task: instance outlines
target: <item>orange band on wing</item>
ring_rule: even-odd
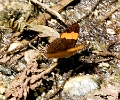
[[[78,50],[83,49],[85,45],[83,44],[81,45],[79,45],[73,48],[69,49],[68,50],[55,53],[51,54],[46,54],[46,57],[51,58],[59,58],[68,57],[74,55],[77,51]]]
[[[63,33],[61,34],[61,38],[70,39],[72,39],[77,40],[78,38],[78,33],[70,32],[72,33]]]

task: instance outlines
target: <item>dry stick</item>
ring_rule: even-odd
[[[45,97],[48,97],[44,100],[50,100],[51,99],[60,92],[63,88],[66,82],[70,77],[73,71],[74,70],[70,70],[67,74],[65,79],[59,87],[53,92],[48,96]]]
[[[105,56],[112,56],[118,59],[120,59],[120,54],[119,53],[106,51],[102,52],[96,51],[92,51],[92,53],[94,53],[98,55]]]
[[[30,41],[25,42],[23,45],[17,47],[11,51],[6,52],[6,54],[13,54],[17,52],[22,50],[24,48],[30,44],[28,43],[32,43],[39,38],[38,37],[37,35],[36,37],[35,37]]]
[[[49,9],[53,11],[52,13],[50,12],[52,14],[55,16],[59,17],[58,18],[60,17],[55,14],[53,13],[55,12],[61,12],[63,8],[73,1],[75,0],[63,0],[57,3],[57,4],[50,8]],[[46,13],[43,13],[43,14],[37,17],[37,18],[39,21],[39,23],[41,19],[41,21],[44,20],[40,18],[44,18],[45,16],[46,20],[51,18],[50,14]],[[30,21],[27,23],[36,23],[36,20],[32,20],[34,21]],[[35,3],[36,1],[36,0],[32,0],[30,1]],[[39,2],[39,4],[42,4],[42,8],[43,7],[44,7],[42,3]],[[48,10],[47,8],[48,12],[50,11]],[[62,19],[61,21],[63,21]],[[38,2],[39,1],[37,1],[37,2]],[[58,14],[59,14],[60,13],[58,13]],[[61,19],[62,18],[60,18],[60,19]],[[41,5],[40,5],[40,6],[41,6]]]
[[[120,3],[118,3],[116,7],[106,14],[104,18],[101,19],[101,21],[103,21],[109,17],[111,15],[117,10],[120,8]]]
[[[111,58],[105,58],[107,59],[104,58],[96,61],[93,62],[96,63],[104,62],[112,60]]]
[[[33,84],[38,80],[44,76],[46,74],[47,74],[53,70],[58,64],[59,63],[56,63],[52,64],[52,66],[46,70],[42,72],[38,75],[37,76],[35,75],[31,76],[35,78],[31,78],[33,79],[29,82],[32,84]]]
[[[14,62],[23,57],[24,56],[24,52],[21,52],[20,54],[12,58],[10,61],[6,62],[6,64],[7,62],[9,66]]]
[[[13,34],[11,42],[9,43],[0,50],[0,58],[4,57],[3,56],[3,53],[5,53],[7,49],[8,49],[11,44],[12,43],[17,40],[18,36],[22,33],[19,32],[17,32]]]
[[[46,70],[42,72],[38,75],[34,75],[31,77],[30,84],[31,84],[30,89],[33,90],[39,85],[40,85],[42,81],[40,79],[44,77],[44,76],[52,71],[58,64],[59,63],[55,63],[53,64],[52,65],[52,66]],[[39,80],[41,81],[38,81]]]
[[[6,53],[6,55],[13,54],[19,51],[21,51],[26,47],[30,44],[28,43],[32,43],[39,38],[38,37],[39,36],[34,37],[31,41],[28,41],[22,45],[17,47],[11,51],[7,51],[2,53],[1,51],[0,56],[2,56],[3,57]],[[6,62],[10,60],[9,58],[7,61],[6,59]],[[12,56],[13,58],[13,55]]]
[[[57,11],[53,10],[52,9],[48,7],[48,5],[42,3],[36,0],[31,0],[31,1],[40,6],[46,10],[53,15],[58,17],[58,19],[59,19],[63,22],[64,22],[63,18],[61,16]]]
[[[101,1],[102,3],[102,0],[98,0],[96,4],[91,10],[91,11],[90,11],[84,16],[79,19],[78,19],[77,23],[81,22],[81,19],[84,19],[89,16],[92,12],[93,11],[97,8],[96,7],[100,4]]]

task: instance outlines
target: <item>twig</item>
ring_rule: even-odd
[[[66,6],[73,1],[75,0],[61,0],[61,1],[57,3],[57,4],[50,8],[53,10],[60,13],[65,6]],[[45,19],[46,17],[46,20],[51,18],[50,14],[46,13],[44,13],[42,14],[33,20],[32,20],[27,23],[36,23],[36,21],[42,22],[44,17]],[[31,2],[35,1],[34,2],[37,0],[31,0]]]
[[[63,18],[61,16],[57,11],[53,10],[47,6],[47,5],[40,2],[36,0],[31,0],[32,2],[42,7],[46,10],[53,15],[58,17],[58,19],[59,19],[63,22],[64,22]]]
[[[10,67],[11,64],[24,56],[24,52],[19,53],[16,57],[15,55],[14,57],[10,59],[11,60],[6,62],[8,66],[9,65]]]
[[[38,75],[33,75],[31,80],[30,83],[33,84],[34,83],[41,78],[46,74],[47,74],[53,70],[58,64],[59,63],[54,63],[51,67],[46,70],[42,72]]]
[[[98,55],[105,56],[112,56],[118,59],[120,59],[120,54],[119,53],[106,51],[102,52],[96,51],[92,51],[92,53],[94,53]]]
[[[16,52],[20,51],[27,46],[29,46],[29,43],[33,43],[34,41],[38,39],[38,36],[34,37],[31,41],[25,41],[27,42],[23,43],[23,45],[17,47],[11,51],[7,51],[6,53],[7,55],[16,53]]]
[[[60,86],[52,93],[48,96],[45,97],[48,97],[44,100],[50,100],[51,99],[60,92],[63,88],[66,82],[70,77],[73,71],[74,70],[70,70],[67,74],[66,72],[66,76],[64,80]]]
[[[21,52],[26,49],[29,45],[29,43],[33,43],[34,41],[38,39],[38,36],[34,37],[31,41],[27,41],[21,45],[17,47],[11,51],[7,51],[2,53],[1,51],[0,53],[1,59],[3,59],[4,55],[6,55],[6,57],[11,54],[12,54],[11,57],[8,57],[10,58],[6,60],[1,60],[0,62],[1,64],[4,63],[8,62],[15,54],[16,52],[20,51]],[[18,58],[18,60],[20,56],[21,58],[23,54],[19,56]],[[13,61],[10,61],[10,65],[12,62]],[[10,45],[9,43],[8,45]],[[26,48],[25,49],[25,47],[26,47]],[[4,61],[4,62],[3,63],[3,61]]]
[[[100,20],[103,21],[109,17],[111,15],[117,10],[120,8],[120,3],[118,3],[114,9],[113,9],[105,15],[105,17]]]
[[[77,21],[78,23],[81,22],[82,19],[84,19],[90,15],[96,8],[100,3],[102,0],[98,0],[94,7],[90,10],[92,11],[90,11],[84,16],[77,20],[79,21]]]
[[[7,44],[7,45],[2,48],[1,47],[0,54],[0,58],[4,57],[3,56],[3,52],[4,54],[8,49],[11,44],[12,43],[18,39],[18,36],[22,33],[18,32],[15,32],[17,33],[14,33],[12,37],[11,42]]]

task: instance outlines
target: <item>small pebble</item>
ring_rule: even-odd
[[[66,95],[71,98],[75,100],[79,100],[78,99],[80,100],[80,98],[93,91],[94,90],[98,89],[100,85],[101,84],[98,84],[96,80],[98,79],[96,79],[92,76],[88,75],[89,76],[77,76],[68,80],[65,85],[63,90]]]

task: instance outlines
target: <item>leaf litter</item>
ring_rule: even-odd
[[[5,86],[6,91],[0,93],[1,99],[12,100],[22,100],[20,99],[29,100],[30,97],[34,100],[42,100],[40,99],[48,100],[52,99],[67,100],[72,100],[71,97],[65,96],[62,90],[65,84],[70,77],[89,74],[92,75],[97,75],[102,82],[101,88],[90,94],[86,94],[85,96],[79,99],[91,99],[96,100],[96,98],[102,100],[108,99],[109,100],[114,100],[119,99],[120,88],[118,88],[120,83],[119,77],[120,57],[120,45],[119,36],[120,20],[119,16],[120,12],[120,5],[119,1],[113,0],[97,0],[93,1],[87,0],[88,1],[80,0],[82,1],[66,0],[62,0],[58,1],[50,0],[45,1],[43,0],[39,3],[35,3],[37,0],[26,1],[26,4],[28,3],[28,8],[24,11],[28,11],[25,14],[22,8],[16,6],[14,9],[10,10],[12,16],[8,15],[6,19],[4,18],[5,12],[2,8],[7,7],[6,4],[15,4],[12,2],[19,3],[15,1],[9,2],[1,3],[1,8],[0,13],[2,10],[3,12],[0,17],[5,19],[0,20],[1,25],[0,30],[1,33],[0,38],[0,44],[1,48],[0,50],[1,78],[0,82]],[[56,60],[52,59],[47,59],[45,56],[46,49],[49,44],[55,39],[60,37],[60,33],[68,26],[74,22],[78,23],[80,28],[79,31],[79,36],[77,44],[81,44],[82,42],[86,41],[87,44],[83,50],[78,52],[74,55],[68,58],[64,58]],[[28,52],[29,60],[25,61],[26,52],[30,50],[35,51],[32,54]],[[40,4],[47,5],[47,1],[54,5],[55,6],[50,5],[45,8],[43,8],[47,6],[38,5]],[[10,50],[11,45],[13,45],[17,40],[20,44],[19,43],[17,47],[13,46]],[[52,22],[51,19],[55,19],[58,21],[56,23]],[[19,9],[19,12],[14,13],[16,9]],[[17,13],[21,13],[21,16],[17,16]],[[110,30],[114,31],[113,35]],[[24,2],[22,0],[21,7]],[[9,19],[8,23],[5,21]],[[110,67],[106,67],[107,64]],[[32,11],[34,7],[34,12]],[[7,77],[5,82],[5,77]],[[97,66],[101,65],[102,67]],[[8,8],[5,10],[9,10]],[[8,31],[12,29],[12,31]]]

